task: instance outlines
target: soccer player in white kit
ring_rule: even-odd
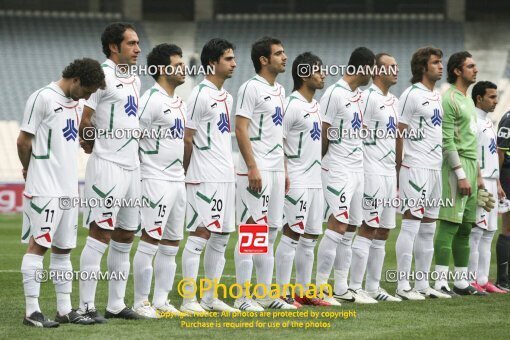
[[[189,233],[182,257],[182,271],[184,280],[196,282],[198,273],[201,253],[205,247],[204,262],[204,275],[213,285],[220,281],[225,263],[225,252],[230,235],[235,229],[235,175],[232,155],[230,115],[232,111],[233,98],[223,87],[225,81],[232,77],[236,65],[234,53],[234,45],[223,39],[214,38],[205,44],[201,53],[201,63],[203,68],[214,67],[214,73],[206,76],[204,80],[193,89],[187,103],[188,111],[187,124],[185,131],[184,167],[186,174],[187,203],[186,208],[186,229]],[[234,312],[239,310],[229,306],[215,296],[214,289],[199,292],[202,299],[198,304],[193,289],[189,283],[186,287],[180,311],[191,314],[209,311],[221,311]]]
[[[498,102],[497,95],[497,85],[488,81],[480,81],[473,86],[472,93],[472,98],[475,104],[478,117],[477,123],[478,131],[478,160],[485,187],[488,192],[492,193],[493,197],[505,198],[505,194],[499,179],[499,162],[496,141],[496,133],[493,126],[492,120],[488,117],[488,113],[493,112]],[[498,207],[496,202],[496,206],[489,212],[478,206],[476,211],[477,217],[470,234],[470,253],[468,271],[476,276],[476,281],[470,284],[480,291],[485,291],[489,293],[507,293],[488,280],[490,266],[491,252],[491,245],[493,238],[498,226]]]
[[[138,112],[140,85],[140,79],[137,75],[120,74],[117,65],[121,64],[134,65],[140,52],[138,37],[132,25],[125,23],[112,23],[106,27],[101,36],[103,52],[108,59],[102,64],[106,79],[106,88],[95,93],[86,102],[79,130],[82,146],[86,152],[92,153],[87,163],[84,194],[87,200],[96,199],[104,204],[90,205],[84,212],[84,226],[89,228],[89,234],[80,259],[80,272],[95,273],[99,271],[102,257],[110,244],[107,260],[108,273],[124,273],[116,279],[108,281],[108,300],[105,317],[110,318],[137,319],[142,318],[124,303],[124,298],[130,266],[130,252],[135,233],[139,225],[139,206],[120,207],[123,199],[140,199],[140,183],[138,141],[128,133],[139,128]],[[80,282],[80,313],[90,316],[100,324],[108,321],[96,310],[95,299],[97,281],[93,275]],[[91,128],[111,133],[93,136]]]
[[[385,243],[388,238],[390,230],[395,228],[395,222],[396,206],[391,206],[396,203],[397,193],[397,186],[395,162],[395,140],[398,121],[397,113],[398,109],[398,99],[389,92],[390,87],[397,83],[397,63],[394,57],[386,53],[378,53],[376,57],[377,74],[373,76],[373,84],[361,94],[365,105],[363,111],[364,117],[363,122],[369,133],[367,138],[364,142],[364,190],[362,206],[363,210],[363,222],[352,245],[352,260],[351,264],[349,289],[358,295],[363,294],[367,302],[375,303],[379,301],[401,301],[401,299],[390,295],[379,285],[385,257]],[[362,282],[366,270],[366,277],[365,291],[362,288]]]
[[[283,124],[284,149],[290,183],[290,189],[285,196],[284,211],[287,223],[283,227],[283,231],[276,252],[276,283],[281,287],[290,283],[294,258],[296,262],[296,285],[304,287],[303,291],[296,291],[294,298],[297,303],[309,305],[327,306],[331,305],[318,297],[309,298],[305,296],[306,291],[311,282],[311,278],[314,259],[314,250],[318,237],[322,233],[323,197],[321,178],[321,133],[322,123],[320,115],[319,103],[313,98],[317,89],[323,89],[325,75],[320,69],[322,62],[320,58],[310,52],[306,52],[297,56],[292,65],[292,75],[294,82],[293,92],[286,99]],[[282,298],[288,303],[292,303],[291,296],[285,294]],[[306,66],[310,72],[302,73],[300,69]]]
[[[272,281],[274,265],[274,243],[278,232],[282,227],[284,196],[287,188],[288,180],[285,171],[283,147],[283,124],[285,93],[283,86],[276,82],[277,75],[284,72],[287,59],[281,40],[270,37],[264,37],[252,44],[251,57],[256,75],[242,85],[238,92],[236,111],[236,136],[241,155],[237,172],[236,217],[238,224],[267,224],[269,229],[267,254],[240,254],[238,241],[234,255],[237,284],[244,285],[251,280],[252,268],[255,263],[258,284],[265,285],[267,294]],[[259,311],[263,308],[288,309],[297,308],[281,299],[261,298],[256,303],[247,296],[249,292],[243,291],[244,296],[235,300],[235,307],[243,310]],[[265,292],[259,291],[259,296]]]
[[[78,99],[87,99],[99,88],[105,88],[104,74],[98,61],[87,58],[75,60],[65,68],[59,81],[51,83],[33,93],[27,101],[20,132],[17,142],[18,154],[23,167],[23,176],[26,181],[24,192],[22,243],[29,243],[21,265],[26,303],[26,311],[23,324],[30,326],[49,328],[58,327],[59,323],[90,324],[96,323],[93,319],[78,314],[71,306],[72,281],[65,278],[73,270],[70,257],[71,249],[76,247],[78,215],[78,208],[70,199],[78,197],[78,187],[77,160],[79,144],[78,135],[78,127],[83,108],[83,103],[78,103]],[[53,277],[57,299],[57,314],[54,322],[43,316],[38,302],[44,255],[50,247],[51,251],[49,270],[56,273]]]
[[[176,270],[175,258],[179,248],[179,241],[183,239],[183,233],[186,203],[185,175],[183,165],[184,143],[184,130],[186,126],[187,108],[182,99],[175,93],[175,89],[185,81],[181,48],[172,44],[161,44],[154,47],[147,57],[147,67],[160,67],[159,73],[152,76],[157,82],[141,96],[139,114],[142,133],[139,150],[142,184],[142,198],[146,204],[141,209],[141,220],[142,234],[133,261],[134,283],[134,309],[138,314],[153,318],[163,315],[182,315],[168,300],[168,295],[172,288]],[[155,278],[153,304],[148,303],[153,271]]]
[[[411,81],[412,85],[405,90],[399,100],[399,122],[398,126],[400,133],[397,137],[396,162],[399,179],[400,198],[403,200],[399,211],[403,214],[401,229],[396,242],[397,270],[397,277],[398,281],[396,295],[404,300],[423,300],[427,297],[436,298],[450,298],[450,296],[430,287],[426,274],[430,271],[430,267],[434,251],[433,241],[439,209],[439,205],[426,205],[427,202],[438,201],[441,197],[442,133],[442,112],[441,95],[434,89],[435,83],[441,79],[443,70],[441,50],[433,47],[424,47],[419,49],[413,54],[411,62],[412,77]],[[413,248],[415,257],[415,271],[425,274],[416,277],[415,288],[411,289],[408,278],[411,268],[413,253]],[[406,130],[411,131],[408,138],[400,138]]]
[[[360,87],[368,84],[371,78],[367,68],[375,65],[375,56],[372,51],[365,47],[358,47],[351,54],[346,72],[341,79],[327,89],[320,101],[323,125],[322,150],[323,157],[322,166],[322,182],[325,199],[327,206],[326,216],[327,220],[327,228],[319,245],[317,259],[316,285],[319,287],[327,282],[333,267],[335,280],[333,298],[325,296],[324,300],[338,306],[342,301],[364,303],[366,299],[363,295],[358,295],[348,290],[347,279],[351,261],[352,252],[351,247],[356,228],[362,224],[362,204],[364,180],[363,167],[363,146],[360,131],[362,129],[364,104]]]

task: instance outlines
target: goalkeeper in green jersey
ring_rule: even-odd
[[[477,159],[477,113],[472,100],[466,93],[469,86],[476,82],[477,67],[470,53],[465,51],[455,53],[449,58],[447,66],[447,80],[451,85],[442,98],[442,104],[444,113],[442,126],[443,134],[442,196],[444,203],[453,200],[453,204],[442,206],[439,213],[439,224],[435,242],[435,251],[436,271],[439,275],[434,288],[450,295],[479,295],[487,293],[481,293],[469,284],[468,265],[470,251],[469,240],[472,225],[476,220],[476,211],[477,203],[489,211],[493,201],[489,201],[490,197],[484,187]],[[453,293],[448,286],[449,261],[451,252],[453,254],[455,269]]]

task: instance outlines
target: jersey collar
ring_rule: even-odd
[[[290,96],[292,96],[299,100],[304,102],[308,104],[312,104],[314,103],[314,99],[313,97],[311,102],[310,102],[298,91],[293,91]]]
[[[52,82],[47,86],[49,87],[56,92],[62,96],[67,99],[72,100],[72,98],[66,96],[62,89],[60,87],[56,82]]]
[[[348,83],[342,78],[339,79],[336,84],[341,87],[349,91],[354,93],[358,91],[358,89],[357,87],[354,91],[352,90],[351,89]]]
[[[110,59],[106,59],[106,61],[102,63],[105,64],[109,67],[110,67],[115,70],[115,69],[117,65],[117,64]]]
[[[481,109],[477,107],[475,107],[477,114],[479,118],[485,120],[488,114],[488,113]]]
[[[383,93],[381,89],[376,85],[373,82],[370,87],[372,89],[382,96],[385,97],[386,97]],[[388,94],[389,96],[389,91]]]
[[[210,81],[204,78],[202,82],[200,83],[215,90],[216,91],[224,91],[223,87],[220,89],[218,89],[216,85]]]
[[[160,92],[168,97],[173,99],[175,97],[170,96],[166,91],[159,83],[155,82],[153,86],[153,88],[157,89]]]

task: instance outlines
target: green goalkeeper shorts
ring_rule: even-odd
[[[442,198],[443,206],[441,206],[439,213],[439,219],[448,221],[459,224],[464,222],[469,223],[476,223],[477,193],[477,176],[478,172],[477,165],[477,160],[460,157],[461,165],[471,186],[472,192],[471,196],[461,196],[458,192],[458,182],[456,174],[451,168],[446,159],[443,161],[442,168]]]

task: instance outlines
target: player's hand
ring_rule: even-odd
[[[470,196],[472,192],[472,189],[470,184],[467,179],[460,179],[462,180],[458,180],[458,190],[460,195],[465,196]]]
[[[81,138],[79,140],[80,145],[86,154],[90,154],[92,153],[93,145],[93,141],[86,141]]]
[[[506,195],[502,187],[499,182],[499,180],[497,186],[498,199],[500,199],[500,200],[505,198],[506,196]]]
[[[485,189],[485,187],[484,182],[482,177],[478,176],[477,179],[477,183],[478,189]]]
[[[290,189],[290,179],[288,175],[287,174],[286,172],[285,177],[285,194],[287,194]]]
[[[260,173],[257,167],[253,167],[248,170],[248,174],[249,186],[252,191],[256,192],[260,192],[262,189],[262,181]]]
[[[27,169],[22,169],[22,175],[25,181],[26,181],[27,173]]]
[[[482,207],[485,211],[490,212],[495,206],[495,199],[494,199],[492,194],[485,189],[481,189],[479,190],[478,191],[477,198],[477,202],[478,206]]]

